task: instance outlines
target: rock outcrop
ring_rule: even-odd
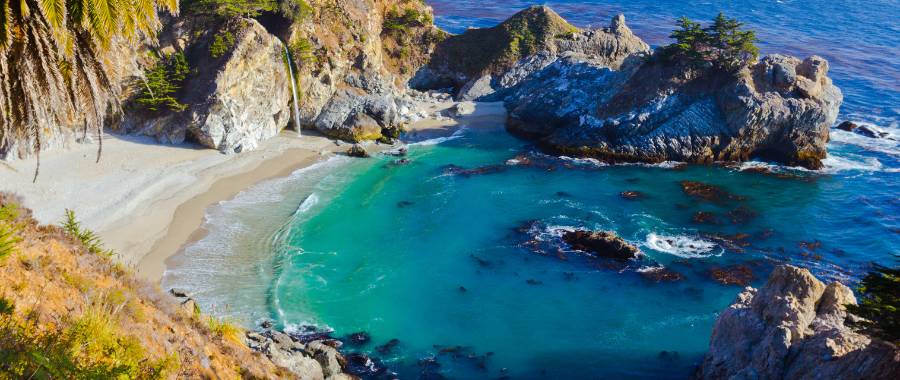
[[[290,371],[301,379],[308,380],[348,380],[356,378],[343,372],[347,362],[337,349],[328,344],[330,342],[318,340],[304,343],[284,333],[272,329],[259,332],[247,332],[244,337],[248,347],[254,351],[264,354],[275,364]]]
[[[255,149],[261,141],[273,137],[286,126],[290,117],[290,105],[291,98],[288,69],[283,60],[284,45],[254,19],[243,19],[219,27],[218,33],[229,33],[234,36],[234,47],[220,58],[211,56],[209,47],[213,40],[214,29],[197,39],[192,36],[196,27],[190,19],[174,20],[161,37],[161,50],[184,51],[195,72],[185,82],[180,99],[188,106],[184,111],[158,113],[130,112],[121,125],[125,132],[153,136],[165,143],[180,143],[188,139],[229,154]]]
[[[630,55],[650,51],[649,46],[634,35],[625,24],[623,15],[616,16],[609,28],[583,31],[573,26],[546,6],[534,6],[517,13],[496,27],[481,29],[471,29],[460,35],[450,37],[438,44],[427,66],[423,67],[410,82],[411,87],[422,89],[452,88],[459,100],[483,99],[499,90],[510,88],[564,56],[575,55],[591,56],[608,67],[618,68]]]
[[[458,99],[503,100],[509,112],[508,129],[512,132],[537,141],[541,147],[552,153],[592,157],[614,162],[649,162],[676,161],[706,163],[717,161],[743,161],[758,157],[791,165],[820,168],[825,157],[829,128],[835,122],[843,95],[827,76],[828,62],[816,55],[805,60],[779,55],[771,55],[735,74],[707,68],[692,68],[666,59],[633,34],[622,15],[615,16],[607,28],[584,31],[574,28],[547,7],[531,7],[493,28],[475,29],[439,42],[431,61],[409,82],[413,87],[422,89],[451,88]]]
[[[590,231],[576,230],[567,232],[562,236],[562,240],[568,244],[574,249],[588,253],[596,257],[616,259],[617,260],[626,260],[635,258],[641,253],[638,248],[624,240],[613,232],[605,231]]]
[[[340,12],[333,11],[326,0],[309,1],[315,11],[311,17],[292,24],[285,38],[292,43],[305,40],[311,48],[308,57],[294,57],[298,67],[299,91],[303,94],[300,104],[300,121],[304,128],[314,128],[328,136],[354,142],[381,138],[383,129],[397,128],[409,120],[415,107],[412,100],[405,93],[407,79],[424,63],[437,41],[446,34],[432,25],[431,9],[423,3],[398,0],[382,0],[371,2],[342,2]]]
[[[714,327],[709,350],[694,378],[701,379],[895,379],[900,372],[900,351],[896,346],[858,333],[845,326],[844,321],[848,316],[844,305],[857,303],[853,293],[849,288],[837,282],[826,285],[814,277],[808,270],[786,265],[775,268],[765,286],[759,289],[746,288],[731,306],[721,313]]]
[[[588,55],[565,55],[502,94],[510,113],[508,125],[510,131],[537,140],[542,147],[554,153],[598,158],[613,162],[651,162],[674,161],[706,163],[717,161],[744,161],[755,157],[816,169],[825,157],[829,129],[837,117],[843,95],[827,76],[828,63],[820,57],[814,56],[802,61],[792,57],[772,55],[735,75],[709,70],[694,70],[666,62],[656,54],[646,57],[636,54],[625,59],[619,67],[610,66],[605,60]]]

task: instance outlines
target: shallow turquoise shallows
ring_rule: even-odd
[[[876,262],[892,264],[892,254],[900,253],[900,148],[896,141],[870,139],[841,131],[833,131],[825,169],[815,172],[767,166],[785,175],[775,176],[742,169],[767,165],[758,163],[732,168],[700,165],[608,166],[588,160],[558,159],[537,154],[528,142],[509,136],[500,125],[465,126],[451,137],[411,144],[408,164],[396,164],[396,157],[380,156],[370,159],[333,158],[284,178],[259,184],[209,210],[205,226],[210,233],[171,261],[162,286],[189,288],[206,311],[236,319],[249,326],[269,317],[290,330],[307,324],[332,329],[336,338],[364,330],[373,338],[365,346],[344,348],[374,356],[402,378],[428,378],[436,374],[455,379],[509,378],[686,378],[705,352],[717,313],[731,302],[742,287],[720,284],[710,277],[716,269],[748,268],[753,274],[752,285],[761,285],[773,266],[784,262],[809,268],[820,278],[854,283]],[[877,13],[866,3],[847,2],[849,19],[830,17],[819,26],[807,19],[821,9],[764,1],[760,5],[785,33],[817,37],[806,50],[831,54],[837,49],[852,49],[841,41],[877,44],[857,18],[882,23],[884,40],[898,39],[885,12],[897,14],[897,2],[889,2]],[[899,73],[897,65],[866,70],[880,59],[832,58],[832,75],[848,97],[841,117],[875,124],[897,135],[897,87],[882,78]],[[612,230],[641,249],[646,255],[629,263],[589,260],[559,242],[563,231],[578,228]],[[513,14],[518,6],[481,8],[474,2],[435,2],[439,23],[479,25]],[[565,1],[563,16],[574,16],[579,25],[605,22],[618,5]],[[733,195],[715,203],[685,196],[679,183],[685,180],[709,183]],[[732,15],[751,20],[757,28],[768,19],[741,2],[726,4]],[[656,17],[680,12],[705,19],[711,12],[705,2],[693,8],[679,1]],[[683,280],[656,282],[651,276],[660,266],[682,274]],[[788,39],[778,38],[764,49],[802,55]],[[657,18],[627,17],[636,32],[657,28],[640,22]],[[698,210],[715,214],[718,224],[696,224]],[[642,4],[657,10],[656,2],[629,2],[627,13]],[[376,350],[394,338],[399,342],[392,350]],[[624,199],[622,191],[639,191],[639,199]],[[721,237],[747,234],[730,243]]]

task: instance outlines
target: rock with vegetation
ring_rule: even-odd
[[[413,105],[405,94],[406,81],[426,60],[434,46],[446,34],[434,26],[430,7],[421,2],[396,0],[341,3],[336,7],[323,0],[309,0],[310,12],[290,25],[285,35],[297,68],[297,79],[301,96],[300,107],[300,121],[304,128],[314,128],[328,136],[354,142],[381,139],[384,129],[397,129],[412,116]]]
[[[694,377],[701,379],[894,379],[900,371],[900,350],[893,343],[855,331],[845,324],[845,320],[857,318],[847,313],[847,305],[857,305],[857,300],[849,288],[838,282],[826,285],[814,277],[808,270],[786,265],[775,268],[766,284],[760,289],[746,288],[729,307],[720,314],[713,330],[709,350]]]
[[[706,30],[687,20],[681,20],[682,29],[672,33],[677,42],[646,56],[639,52],[626,57],[618,68],[591,56],[563,56],[501,94],[509,111],[508,130],[536,140],[542,148],[553,153],[598,158],[613,162],[649,162],[676,161],[693,162],[738,161],[760,158],[814,169],[822,166],[829,129],[837,116],[843,95],[827,76],[828,62],[816,55],[805,60],[774,54],[756,62],[755,37],[742,29],[740,23],[720,15]],[[621,23],[615,19],[610,29]]]
[[[471,29],[460,35],[452,36],[439,43],[427,66],[423,67],[410,82],[413,87],[423,89],[452,88],[460,100],[471,100],[484,98],[498,90],[511,87],[563,56],[578,54],[590,56],[602,62],[607,66],[616,68],[631,54],[649,51],[649,46],[632,34],[625,24],[623,17],[617,16],[609,28],[583,31],[573,26],[546,6],[533,6],[517,13],[502,23],[492,28]]]
[[[154,136],[163,142],[178,143],[190,138],[204,146],[228,153],[235,153],[255,149],[260,142],[274,136],[289,123],[291,96],[288,69],[284,62],[284,45],[254,19],[237,18],[226,22],[185,46],[186,53],[172,53],[188,57],[186,64],[190,75],[154,81],[149,74],[146,83],[138,80],[137,110],[130,114],[123,124],[126,131]],[[176,38],[167,38],[162,42],[175,44],[193,38],[189,33],[195,28],[176,23],[171,27],[179,30]],[[170,86],[180,87],[171,94],[142,90],[159,81],[171,82]],[[148,102],[165,97],[174,98],[164,109],[148,106]],[[178,50],[179,46],[169,46],[173,50]]]

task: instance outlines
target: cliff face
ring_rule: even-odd
[[[289,47],[299,93],[300,127],[317,129],[329,136],[354,141],[381,138],[383,129],[397,128],[412,116],[412,100],[405,95],[406,81],[427,59],[435,43],[446,36],[432,24],[431,9],[423,3],[398,0],[307,0],[303,13],[288,17],[274,13],[265,13],[258,19],[223,19],[187,10],[178,16],[162,17],[158,41],[114,41],[108,50],[94,52],[81,58],[86,64],[98,66],[101,76],[88,76],[91,104],[80,104],[70,94],[63,76],[54,70],[48,71],[49,91],[32,91],[34,103],[46,105],[46,111],[36,114],[41,129],[40,146],[45,150],[67,145],[78,138],[93,141],[97,133],[83,130],[92,113],[78,112],[81,107],[94,107],[107,126],[118,132],[150,135],[165,143],[178,143],[188,140],[228,153],[254,149],[261,141],[273,136],[292,122],[291,91],[288,67],[285,60],[284,45]],[[174,97],[188,107],[183,111],[148,112],[130,102],[145,83],[145,73],[155,62],[150,53],[184,53],[192,71]],[[9,159],[34,155],[37,137],[23,129],[23,133],[4,133],[0,142],[0,157]],[[7,53],[0,61],[0,79],[9,84],[17,66],[28,61]],[[223,54],[212,57],[211,46],[226,35],[233,39]],[[35,78],[28,86],[41,88]]]
[[[844,305],[857,303],[853,293],[849,288],[837,282],[825,285],[806,270],[790,266],[781,266],[774,270],[765,286],[759,289],[748,288],[739,295],[733,304],[721,313],[715,325],[706,357],[695,375],[696,379],[895,379],[900,372],[900,351],[896,346],[855,332],[844,325],[847,314]]]

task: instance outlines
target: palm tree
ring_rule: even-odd
[[[116,86],[111,82],[103,63],[103,54],[118,37],[133,42],[146,37],[153,37],[160,24],[157,11],[166,10],[173,14],[178,12],[178,0],[0,0],[0,157],[33,153],[38,157],[35,180],[39,171],[39,162],[42,138],[47,130],[78,129],[86,136],[89,130],[97,132],[99,138],[97,161],[102,153],[102,137],[104,121],[109,112],[116,113],[120,111]]]

